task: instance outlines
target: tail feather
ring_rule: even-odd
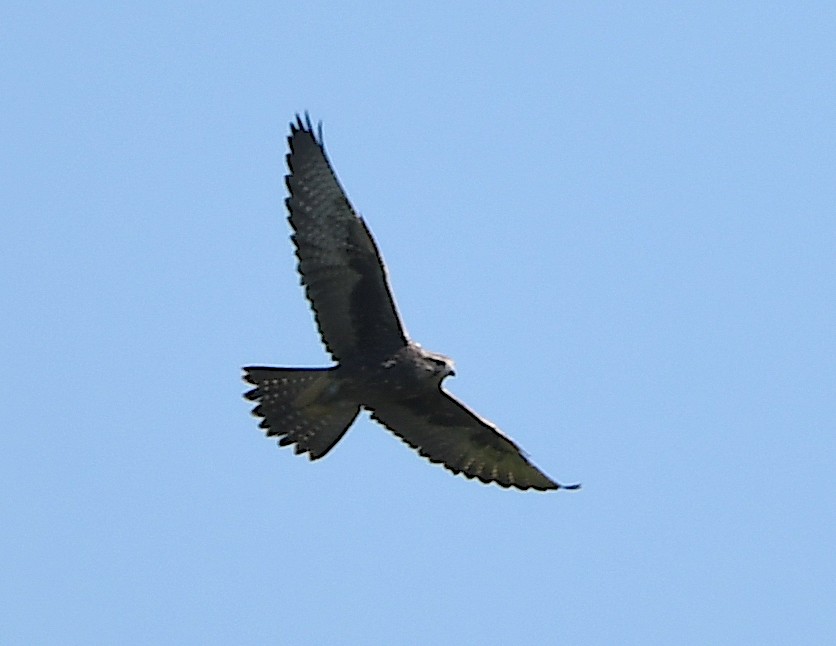
[[[295,445],[294,449],[297,454],[308,452],[311,460],[321,458],[339,441],[359,413],[360,405],[333,397],[331,386],[335,385],[335,367],[303,369],[290,368],[246,367],[244,379],[256,387],[244,394],[247,399],[258,402],[253,411],[253,415],[263,418],[259,425],[266,430],[266,435],[279,437],[279,446]]]

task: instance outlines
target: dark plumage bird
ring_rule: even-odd
[[[447,357],[427,351],[408,338],[396,309],[382,257],[364,220],[355,213],[337,179],[324,152],[321,130],[315,135],[308,115],[304,123],[300,117],[291,126],[286,184],[290,194],[286,201],[302,284],[313,309],[322,340],[337,365],[325,368],[246,367],[245,380],[256,386],[244,395],[257,403],[252,413],[260,418],[267,435],[279,437],[279,445],[295,445],[296,454],[307,452],[312,460],[323,457],[338,442],[362,409],[425,457],[457,474],[506,487],[543,490],[579,487],[560,485],[531,464],[514,442],[442,389],[443,378],[454,374],[452,361]]]

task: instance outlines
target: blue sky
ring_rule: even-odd
[[[1,315],[0,592],[3,644],[523,644],[821,644],[835,641],[836,440],[836,11],[831,3],[424,3],[311,3],[6,3],[0,13]],[[241,365],[326,365],[295,271],[283,204],[287,123],[305,108],[324,122],[325,144],[344,186],[379,241],[409,333],[425,346],[457,360],[449,389],[509,433],[554,479],[584,483],[581,492],[519,493],[466,481],[426,462],[365,416],[326,459],[313,464],[263,438],[242,397]]]

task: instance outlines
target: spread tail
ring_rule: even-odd
[[[296,454],[308,452],[311,460],[321,458],[339,441],[359,413],[360,405],[337,399],[335,389],[337,383],[334,372],[338,367],[304,369],[260,367],[246,367],[244,379],[256,387],[244,394],[247,399],[258,402],[252,412],[256,416],[261,417],[260,427],[266,430],[266,435],[279,437],[279,446],[294,445]]]

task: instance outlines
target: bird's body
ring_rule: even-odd
[[[245,379],[256,387],[245,395],[258,403],[252,413],[263,418],[261,424],[269,436],[278,436],[280,445],[294,444],[297,453],[307,452],[312,460],[324,456],[344,434],[362,409],[430,460],[467,477],[523,489],[556,489],[562,487],[533,466],[510,439],[443,390],[442,379],[455,373],[450,358],[426,351],[408,338],[396,309],[383,260],[363,219],[355,214],[325,155],[321,139],[315,135],[309,120],[298,119],[290,128],[287,185],[291,196],[286,200],[302,280],[323,341],[337,365],[326,368],[245,367]]]

